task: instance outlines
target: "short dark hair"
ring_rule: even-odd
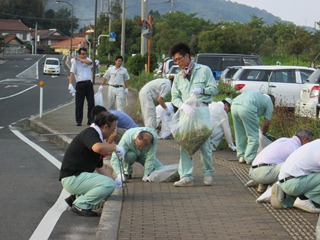
[[[185,43],[181,42],[179,43],[178,43],[172,46],[170,52],[170,56],[172,57],[177,53],[179,53],[184,56],[184,55],[188,54],[190,57],[191,52],[190,47]]]
[[[153,144],[154,140],[153,134],[147,131],[143,130],[144,131],[140,131],[137,136],[138,140],[141,141],[144,139],[145,134],[150,134],[152,138],[151,140],[151,144]]]
[[[111,112],[104,111],[106,112],[101,112],[95,116],[94,123],[99,127],[101,127],[106,124],[110,127],[112,122],[119,120],[117,116],[110,113]]]
[[[94,119],[99,113],[103,112],[105,112],[108,110],[104,107],[99,105],[95,105],[97,106],[94,106],[91,113]]]
[[[78,53],[81,54],[81,51],[87,52],[87,49],[84,47],[82,47],[78,49]]]
[[[295,134],[295,136],[297,136],[300,140],[301,141],[305,138],[307,138],[309,142],[313,140],[314,136],[314,134],[312,130],[305,128],[301,128],[303,129],[299,129]]]
[[[121,59],[123,62],[123,58],[120,54],[119,56],[116,56],[115,61],[118,61],[116,60]]]

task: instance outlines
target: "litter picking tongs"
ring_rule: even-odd
[[[124,169],[122,160],[117,156],[119,162],[120,170],[120,174],[121,184],[123,185],[121,185],[123,196],[127,196],[128,194],[128,190],[127,185],[123,178],[124,174]]]

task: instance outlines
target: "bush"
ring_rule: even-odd
[[[129,58],[126,64],[126,68],[127,68],[129,73],[134,75],[138,75],[144,70],[145,62],[145,58],[140,54],[138,54],[134,56]]]

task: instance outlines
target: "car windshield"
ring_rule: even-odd
[[[46,59],[46,64],[49,65],[59,65],[59,61],[57,60],[52,59],[48,59],[47,61]]]

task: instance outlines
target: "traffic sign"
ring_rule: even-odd
[[[113,32],[112,31],[109,35],[110,38],[115,39],[116,38],[116,34]]]

